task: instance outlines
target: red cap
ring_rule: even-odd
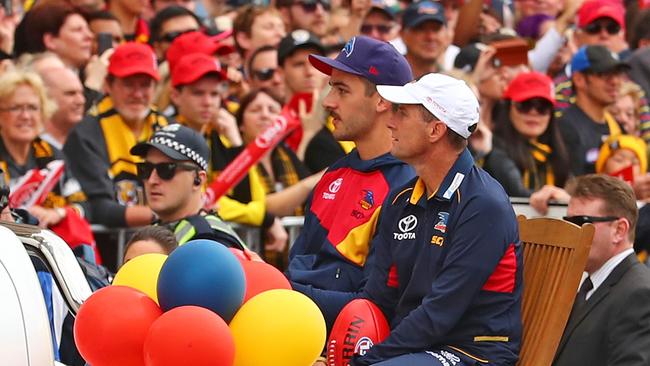
[[[589,0],[582,5],[578,11],[578,27],[583,28],[597,19],[605,17],[613,19],[615,21],[623,28],[625,27],[625,23],[624,19],[625,15],[625,10],[623,6],[619,1],[613,0]]]
[[[503,96],[504,99],[509,99],[516,102],[520,102],[534,98],[543,98],[554,104],[555,104],[554,86],[552,80],[544,74],[537,72],[524,72],[517,75],[510,83],[506,89]]]
[[[226,75],[222,70],[218,60],[212,56],[207,55],[200,53],[193,53],[184,56],[180,59],[174,69],[172,70],[171,77],[172,86],[176,87],[180,85],[190,84],[198,80],[207,74],[215,73],[222,79],[226,79]]]
[[[127,42],[117,47],[109,60],[108,73],[117,77],[122,78],[138,74],[143,74],[148,75],[157,80],[161,79],[158,72],[156,56],[150,47],[146,44],[133,42]]]
[[[184,56],[193,53],[201,53],[207,55],[222,54],[220,55],[231,53],[235,49],[231,46],[218,43],[226,37],[222,33],[212,37],[206,35],[199,31],[192,31],[178,36],[172,43],[168,49],[166,54],[166,58],[169,64],[171,70],[173,70],[177,63]]]

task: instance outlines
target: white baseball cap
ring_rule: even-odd
[[[380,96],[390,102],[398,104],[421,104],[437,118],[443,122],[452,130],[466,139],[470,136],[479,120],[479,103],[474,93],[465,82],[443,74],[431,73],[422,77],[417,81],[401,86],[378,85],[377,89]]]

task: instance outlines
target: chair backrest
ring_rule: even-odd
[[[520,238],[524,247],[524,284],[522,308],[523,338],[518,366],[547,366],[551,364],[568,319],[586,263],[594,233],[594,225],[588,224],[581,227],[559,219],[543,218],[528,219],[524,216],[518,216]]]

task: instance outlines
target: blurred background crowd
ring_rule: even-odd
[[[646,0],[423,0],[418,2],[386,0],[6,0],[0,11],[0,162],[6,182],[15,190],[35,179],[34,171],[46,171],[54,160],[65,160],[63,176],[42,201],[15,201],[48,228],[82,221],[111,228],[146,226],[157,219],[147,204],[135,165],[139,160],[128,151],[138,142],[147,140],[158,127],[179,122],[203,134],[211,150],[207,181],[211,181],[280,114],[300,120],[301,126],[250,169],[246,177],[213,207],[223,219],[260,228],[265,246],[264,257],[282,268],[286,265],[287,232],[278,218],[303,214],[303,203],[324,169],[355,147],[352,143],[335,139],[329,111],[322,106],[322,97],[328,93],[328,79],[308,62],[309,53],[335,57],[353,35],[364,35],[389,42],[406,57],[416,78],[431,72],[447,73],[468,83],[479,97],[481,120],[469,143],[476,162],[497,179],[511,197],[529,197],[531,205],[543,215],[552,201],[568,201],[564,186],[571,177],[596,172],[618,176],[632,184],[642,210],[635,243],[639,252],[650,246],[650,219],[643,204],[650,199],[647,143],[650,139],[650,2]]]

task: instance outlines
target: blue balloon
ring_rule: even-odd
[[[246,287],[245,280],[245,275],[239,260],[223,245],[214,241],[201,239],[190,241],[180,246],[171,253],[165,262],[158,278],[157,288],[160,307],[165,311],[184,305],[193,305],[203,307],[213,311],[222,317],[226,322],[230,321],[243,302]]]

